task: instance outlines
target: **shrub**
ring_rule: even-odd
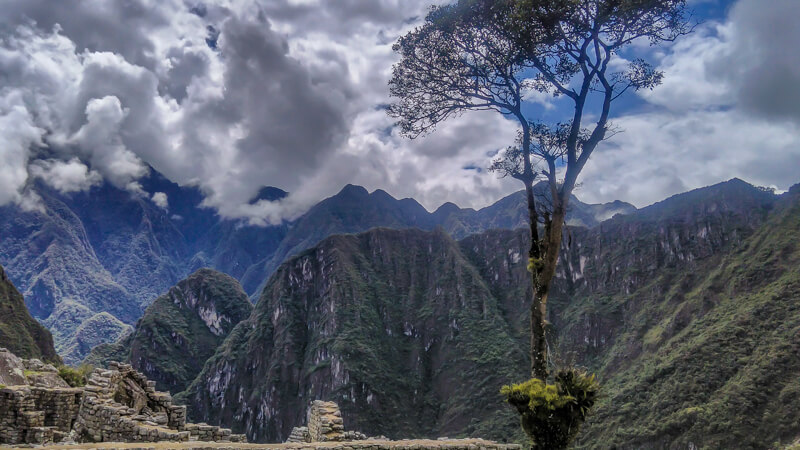
[[[69,385],[72,387],[82,387],[86,385],[88,376],[94,369],[91,365],[84,364],[76,368],[68,366],[61,366],[58,372],[59,376]]]
[[[534,448],[549,449],[565,449],[576,437],[589,412],[595,403],[599,392],[599,385],[594,376],[577,369],[565,369],[558,372],[555,377],[555,384],[547,384],[539,379],[532,379],[520,384],[502,387],[501,392],[507,402],[516,408],[521,417],[521,426],[532,441]]]

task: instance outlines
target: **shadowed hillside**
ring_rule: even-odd
[[[60,363],[62,359],[56,354],[51,333],[32,318],[26,307],[22,296],[7,277],[4,269],[0,265],[0,346],[23,358],[35,358],[54,363]]]

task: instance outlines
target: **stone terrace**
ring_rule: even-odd
[[[521,446],[516,444],[505,444],[479,439],[406,440],[393,441],[368,439],[354,442],[330,442],[270,444],[226,443],[194,443],[190,442],[176,443],[134,444],[104,443],[88,445],[49,446],[41,447],[48,450],[63,449],[123,449],[127,450],[184,449],[199,450],[212,449],[219,450],[252,449],[297,450],[521,450]]]
[[[232,434],[231,430],[210,425],[186,423],[186,407],[172,404],[171,395],[155,390],[155,384],[128,364],[110,363],[109,370],[97,369],[91,374],[84,388],[71,388],[59,377],[56,368],[37,360],[23,360],[0,347],[0,444],[51,444],[55,442],[88,443],[111,442],[158,442],[167,441],[173,443],[197,441],[246,442],[244,435]]]
[[[186,424],[186,407],[173,405],[169,393],[155,391],[155,382],[151,381],[127,364],[122,364],[111,362],[108,370],[96,369],[88,380],[75,429],[80,441],[97,442],[150,442],[169,441],[174,442],[191,441],[214,441],[223,440],[233,442],[241,442],[245,440],[242,435],[235,435],[228,429],[202,424]]]

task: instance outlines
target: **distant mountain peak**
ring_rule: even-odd
[[[270,186],[263,186],[258,192],[248,203],[252,205],[262,200],[269,201],[271,202],[281,200],[287,196],[288,196],[288,192],[276,187]]]
[[[357,197],[368,196],[369,192],[363,186],[351,184],[347,184],[336,196],[339,197],[343,196],[350,197]]]
[[[446,216],[453,213],[460,211],[461,209],[459,206],[452,202],[446,202],[440,206],[435,210],[433,214],[439,216]]]

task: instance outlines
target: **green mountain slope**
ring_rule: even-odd
[[[581,448],[706,448],[768,448],[776,441],[789,442],[800,434],[800,307],[800,192],[795,190],[780,201],[770,218],[753,234],[724,256],[710,259],[700,272],[677,271],[664,295],[654,295],[646,287],[630,295],[646,305],[626,319],[634,323],[650,323],[644,336],[636,326],[622,330],[617,342],[598,362],[606,377],[606,397],[582,435]],[[645,350],[632,359],[627,349],[638,339]]]
[[[369,194],[363,187],[349,185],[333,196],[322,201],[296,220],[269,226],[254,226],[243,220],[230,220],[216,215],[212,209],[202,207],[203,194],[196,188],[177,186],[153,170],[141,183],[146,196],[118,189],[106,183],[86,191],[62,195],[38,181],[30,186],[43,198],[39,210],[25,211],[15,206],[0,207],[0,263],[6,266],[9,276],[23,293],[31,314],[52,331],[57,349],[69,363],[75,363],[84,358],[87,345],[92,342],[113,342],[128,328],[119,324],[133,325],[151,301],[193,271],[203,267],[211,267],[237,278],[253,300],[257,299],[268,278],[286,259],[315,245],[324,238],[336,233],[361,232],[377,226],[430,229],[441,225],[453,236],[459,237],[497,227],[515,227],[525,222],[524,205],[516,201],[519,192],[481,210],[461,209],[452,204],[431,214],[413,199],[396,199],[380,189]],[[569,213],[578,223],[593,225],[612,211],[632,211],[632,206],[620,203],[609,205],[581,205]],[[251,201],[282,199],[287,193],[273,187],[265,187]],[[165,193],[169,202],[166,209],[155,205],[148,196],[155,192]],[[81,338],[75,334],[84,321],[91,319]],[[109,313],[114,319],[97,315]]]
[[[132,323],[141,313],[141,309],[133,295],[120,285],[98,260],[81,221],[64,203],[53,197],[43,193],[43,209],[26,212],[12,211],[14,207],[7,206],[0,208],[0,258],[7,269],[9,278],[13,280],[22,292],[31,315],[40,320],[53,332],[56,348],[68,363],[78,362],[85,354],[80,349],[90,350],[76,343],[75,332],[82,323],[97,314],[105,312],[124,322]],[[112,334],[102,339],[116,339],[117,335]]]
[[[0,266],[0,347],[6,348],[16,355],[23,358],[36,358],[46,361],[56,363],[62,362],[54,348],[52,335],[30,315],[26,307],[22,296],[9,280],[2,266]]]
[[[258,441],[281,441],[303,420],[308,401],[323,398],[339,401],[348,428],[393,437],[415,437],[471,434],[504,439],[519,433],[512,412],[498,401],[499,386],[524,376],[524,352],[510,332],[496,300],[455,241],[441,231],[375,229],[362,234],[334,236],[285,263],[271,279],[251,317],[238,325],[183,396],[196,420],[227,423]]]
[[[87,357],[86,362],[102,366],[110,360],[128,362],[156,382],[158,388],[175,393],[184,390],[236,324],[249,316],[253,308],[246,295],[234,278],[210,269],[201,269],[180,282],[154,301],[146,310],[143,316],[137,323],[134,331],[115,343],[97,346]]]

